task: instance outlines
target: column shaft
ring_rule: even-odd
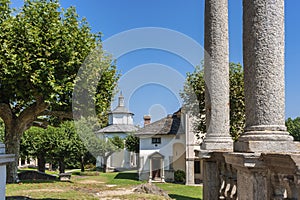
[[[240,142],[257,141],[287,141],[291,141],[292,137],[286,132],[285,121],[285,94],[284,71],[284,0],[274,0],[270,1],[260,0],[243,0],[243,55],[244,63],[245,95],[246,123],[245,132],[239,140]],[[237,150],[254,151],[266,150],[262,146],[256,145],[257,147],[251,149],[251,147],[239,148]],[[279,145],[274,144],[274,148]],[[273,147],[269,145],[271,151]]]
[[[149,165],[150,163],[149,170],[150,170],[149,173],[149,181],[147,182],[151,183],[152,181],[152,175],[153,177],[152,172],[152,158],[149,158]]]
[[[232,141],[229,132],[229,56],[228,33],[228,0],[206,0],[205,3],[205,56],[204,67],[206,88],[205,93],[206,114],[207,134],[203,146],[204,149],[209,150],[222,150],[220,149],[228,150],[232,149]]]

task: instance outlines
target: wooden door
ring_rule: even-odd
[[[154,180],[158,178],[161,178],[161,170],[160,172],[161,168],[160,170],[161,166],[161,159],[159,158],[152,158],[152,179]]]

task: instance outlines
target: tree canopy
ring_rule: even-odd
[[[88,153],[88,152],[76,131],[74,125],[73,121],[65,121],[58,127],[49,126],[45,129],[37,127],[32,127],[23,134],[21,142],[21,155],[23,158],[27,157],[38,158],[38,170],[45,173],[45,163],[48,162],[52,164],[58,164],[60,172],[64,174],[65,166],[69,166],[82,167],[85,163],[86,165],[88,160],[84,159]]]
[[[73,117],[72,112],[72,94],[74,87],[74,81],[78,71],[85,59],[93,49],[97,48],[101,50],[101,33],[92,33],[89,25],[85,19],[80,19],[74,7],[63,9],[57,0],[25,0],[24,5],[19,11],[15,12],[9,7],[10,0],[0,0],[0,24],[1,28],[0,35],[0,115],[5,125],[5,138],[6,152],[15,154],[16,162],[8,165],[7,176],[7,182],[15,182],[17,175],[17,162],[19,155],[20,139],[24,131],[28,129],[33,125],[40,126],[45,126],[53,116],[60,120]],[[102,52],[99,57],[97,65],[99,70],[101,69],[101,80],[99,80],[97,94],[94,94],[94,99],[98,115],[103,116],[109,107],[114,88],[118,78],[116,67],[112,61],[111,57]]]
[[[295,119],[289,118],[286,120],[287,131],[293,136],[295,141],[300,141],[300,117],[296,117]]]
[[[183,100],[185,109],[189,111],[195,120],[194,129],[197,134],[206,132],[205,107],[205,91],[204,70],[199,67],[196,67],[195,71],[187,74],[187,76],[183,91],[180,94]],[[245,124],[245,112],[244,93],[243,70],[241,64],[230,63],[230,112],[230,134],[235,141],[243,131]]]
[[[131,134],[127,136],[125,140],[125,146],[127,150],[135,153],[139,153],[139,138],[132,134]]]

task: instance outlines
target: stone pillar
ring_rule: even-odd
[[[187,158],[186,161],[186,185],[194,185],[195,183],[194,168],[194,158]]]
[[[149,165],[150,163],[149,170],[149,178],[148,182],[151,183],[152,183],[152,158],[149,158]]]
[[[10,163],[15,161],[15,158],[13,154],[5,154],[5,145],[1,143],[0,144],[0,199],[5,199],[6,181],[6,164]]]
[[[226,163],[232,165],[237,171],[237,195],[238,199],[247,200],[258,200],[273,199],[271,197],[270,178],[268,172],[270,171],[265,164],[264,160],[260,157],[260,153],[227,153],[229,154],[224,154]]]
[[[164,165],[164,158],[161,158],[161,181],[164,182],[165,182],[165,178]]]
[[[221,186],[218,167],[217,161],[213,159],[209,158],[208,159],[204,159],[203,166],[203,174],[204,172],[203,181],[203,199],[214,200],[218,200],[219,198],[219,191]]]
[[[236,143],[235,150],[245,152],[258,152],[275,151],[279,152],[288,151],[293,148],[290,147],[291,143],[286,141],[292,141],[293,139],[286,130],[285,123],[285,101],[284,68],[284,0],[275,0],[271,1],[259,0],[243,0],[243,54],[244,64],[245,88],[246,122],[245,131]]]
[[[182,110],[182,119],[184,119],[185,131],[186,148],[185,152],[186,160],[186,185],[193,185],[195,184],[194,167],[195,154],[194,149],[196,148],[194,148],[196,144],[195,139],[195,134],[193,129],[193,125],[194,121],[192,116],[188,113],[189,114],[185,114]]]
[[[270,195],[267,193],[271,190],[268,187],[269,183],[268,182],[268,177],[265,171],[253,171],[246,168],[242,168],[244,169],[237,170],[237,175],[238,195],[238,199],[253,200],[263,200],[270,199]]]
[[[232,140],[229,134],[229,56],[228,33],[228,0],[206,0],[205,3],[205,55],[204,68],[206,88],[205,97],[206,114],[207,134],[203,144],[203,149],[208,150],[232,150],[233,146]]]

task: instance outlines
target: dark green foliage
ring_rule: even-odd
[[[39,164],[44,165],[39,167],[39,171],[44,171],[44,167],[45,161],[56,165],[60,165],[60,168],[69,168],[67,167],[76,168],[80,168],[82,163],[84,165],[91,162],[94,163],[95,161],[87,151],[82,142],[78,134],[76,133],[73,122],[67,120],[58,127],[54,127],[50,126],[46,129],[39,128],[33,127],[24,133],[21,142],[21,157],[31,157],[45,160]]]
[[[2,142],[3,144],[4,141],[5,127],[3,122],[0,118],[0,142]]]
[[[185,109],[191,112],[192,115],[196,117],[196,121],[194,125],[194,128],[197,133],[201,132],[204,133],[206,132],[205,107],[205,90],[204,71],[197,66],[193,73],[188,73],[187,76],[183,91],[181,93],[181,97],[183,98],[184,104]],[[243,70],[241,64],[230,63],[230,126],[230,134],[235,141],[243,131],[245,124],[245,112],[244,93]]]
[[[124,140],[118,136],[113,136],[115,137],[109,138],[109,140],[110,142],[119,149],[123,149],[124,147]]]
[[[5,122],[5,138],[6,152],[10,154],[15,154],[16,162],[8,164],[7,182],[16,182],[17,162],[19,154],[20,140],[23,132],[30,128],[37,120],[39,125],[47,125],[49,122],[58,126],[63,120],[72,118],[72,95],[76,76],[86,57],[97,47],[98,51],[102,51],[100,33],[92,33],[89,25],[85,19],[80,19],[74,7],[63,9],[57,0],[24,0],[24,6],[17,11],[13,11],[9,6],[10,0],[0,0],[0,67],[0,118]],[[95,104],[97,113],[103,125],[106,120],[106,113],[111,101],[114,88],[118,79],[116,68],[110,56],[102,52],[97,58],[99,62],[96,62],[97,70],[101,70],[101,78],[97,84],[97,89],[92,99]]]
[[[295,141],[300,141],[300,117],[298,117],[294,119],[288,118],[286,121],[287,131],[293,136]]]
[[[130,135],[128,135],[125,140],[125,146],[127,150],[135,153],[139,153],[139,138],[132,134]]]
[[[174,178],[175,182],[180,183],[184,183],[186,179],[186,173],[182,170],[176,170],[174,173]]]

